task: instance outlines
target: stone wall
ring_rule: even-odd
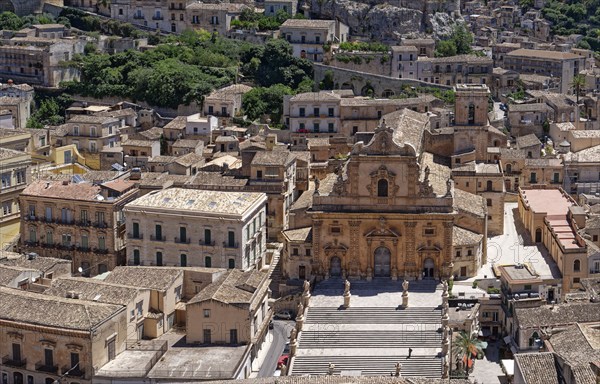
[[[329,65],[334,67],[376,74],[378,75],[389,76],[391,75],[391,59],[389,53],[361,52],[339,52],[332,55]]]
[[[428,83],[422,81],[407,79],[401,79],[354,70],[325,65],[323,64],[313,63],[314,77],[315,84],[319,84],[324,78],[327,71],[333,71],[333,77],[334,89],[352,89],[355,95],[365,95],[370,94],[369,90],[372,90],[372,96],[377,97],[382,97],[383,95],[392,96],[401,93],[403,88],[407,86],[420,87],[433,87],[445,90],[449,90],[453,87]]]
[[[437,155],[448,157],[452,156],[454,152],[454,136],[450,133],[446,134],[432,133],[426,130],[424,137],[424,145],[425,151],[433,153]]]

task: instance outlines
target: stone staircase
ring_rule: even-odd
[[[280,297],[280,290],[279,286],[283,279],[282,266],[281,267],[282,261],[278,252],[273,256],[271,264],[272,266],[269,270],[269,277],[271,280],[269,287],[272,292],[272,297],[276,298]]]
[[[402,287],[402,281],[392,281],[388,279],[374,279],[370,282],[364,281],[351,281],[351,291],[354,300],[360,298],[360,305],[352,305],[348,308],[339,307],[344,289],[343,279],[337,278],[319,282],[315,287],[311,304],[307,309],[302,331],[298,336],[298,347],[290,367],[290,375],[327,375],[329,363],[335,364],[334,375],[388,376],[395,371],[395,364],[399,362],[402,366],[401,372],[402,376],[415,376],[432,378],[440,378],[442,371],[442,359],[438,356],[441,349],[441,308],[436,306],[441,299],[441,288],[434,279],[411,282],[408,294],[419,292],[422,306],[404,308],[400,307]],[[414,349],[411,357],[407,358],[409,348]]]
[[[362,331],[358,330],[350,331],[322,330],[316,331],[303,331],[301,335],[299,349],[315,349],[334,346],[337,348],[402,348],[407,349],[416,347],[437,349],[441,344],[441,334],[435,330],[418,330],[402,331],[370,330]]]
[[[410,307],[406,309],[401,309],[390,307],[351,307],[346,309],[342,309],[326,307],[310,307],[306,317],[305,324],[406,324],[440,324],[441,320],[441,309],[428,307]]]
[[[363,376],[388,376],[395,371],[395,364],[399,362],[402,364],[401,372],[402,376],[415,376],[435,378],[441,377],[441,359],[436,357],[426,356],[413,356],[407,360],[407,355],[387,355],[385,356],[299,356],[295,358],[293,369],[293,375],[304,375],[327,374],[329,362],[335,364],[334,375],[339,375],[345,373],[341,371],[353,371]]]

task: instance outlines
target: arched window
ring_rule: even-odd
[[[388,195],[388,181],[385,179],[381,179],[378,181],[377,188],[377,193],[378,197],[387,197]]]
[[[575,260],[573,266],[574,273],[575,272],[579,272],[580,270],[581,265],[580,260]]]
[[[506,167],[506,172],[510,173],[511,171],[512,173],[512,166],[511,164],[507,164]]]
[[[488,180],[487,183],[487,191],[492,191],[493,189],[493,182],[490,180]]]
[[[468,124],[474,124],[475,122],[475,107],[473,103],[470,103],[468,109]]]

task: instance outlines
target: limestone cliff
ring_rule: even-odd
[[[348,25],[353,35],[381,41],[396,41],[402,36],[410,35],[415,37],[430,33],[435,37],[447,35],[457,18],[461,18],[459,12],[459,0],[450,1],[430,0],[390,0],[307,0],[310,6],[312,17],[326,19],[337,19]]]

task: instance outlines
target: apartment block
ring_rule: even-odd
[[[110,14],[111,18],[127,22],[149,28],[153,30],[159,30],[167,32],[182,32],[186,26],[186,6],[192,1],[188,0],[112,0],[110,8]]]
[[[124,205],[136,198],[138,192],[133,182],[117,179],[97,184],[74,178],[73,180],[55,181],[38,180],[32,183],[21,193],[19,200],[21,208],[21,236],[18,248],[23,252],[33,252],[43,257],[67,258],[73,261],[73,272],[84,276],[101,274],[125,263],[124,219],[121,212]]]
[[[248,9],[248,5],[236,3],[211,3],[193,2],[186,7],[186,27],[189,29],[202,29],[212,33],[215,32],[225,37],[231,29],[231,21],[238,19],[244,9]]]
[[[555,77],[560,77],[561,81],[559,89],[559,93],[571,93],[571,86],[573,79],[580,71],[585,69],[585,57],[573,53],[567,52],[527,49],[518,49],[507,53],[504,57],[504,68],[516,71],[525,74],[532,74]]]
[[[86,38],[63,37],[65,27],[61,25],[62,31],[52,32],[47,32],[45,28],[37,28],[15,32],[13,37],[1,39],[0,54],[0,81],[13,80],[18,83],[24,83],[36,86],[55,88],[59,86],[60,82],[79,80],[79,70],[61,64],[72,59],[74,55],[83,53],[86,42]]]
[[[266,196],[261,193],[239,192],[228,192],[170,188],[145,195],[125,206],[124,211],[126,219],[127,237],[127,262],[131,265],[184,266],[210,267],[250,269],[261,262],[266,246]]]

